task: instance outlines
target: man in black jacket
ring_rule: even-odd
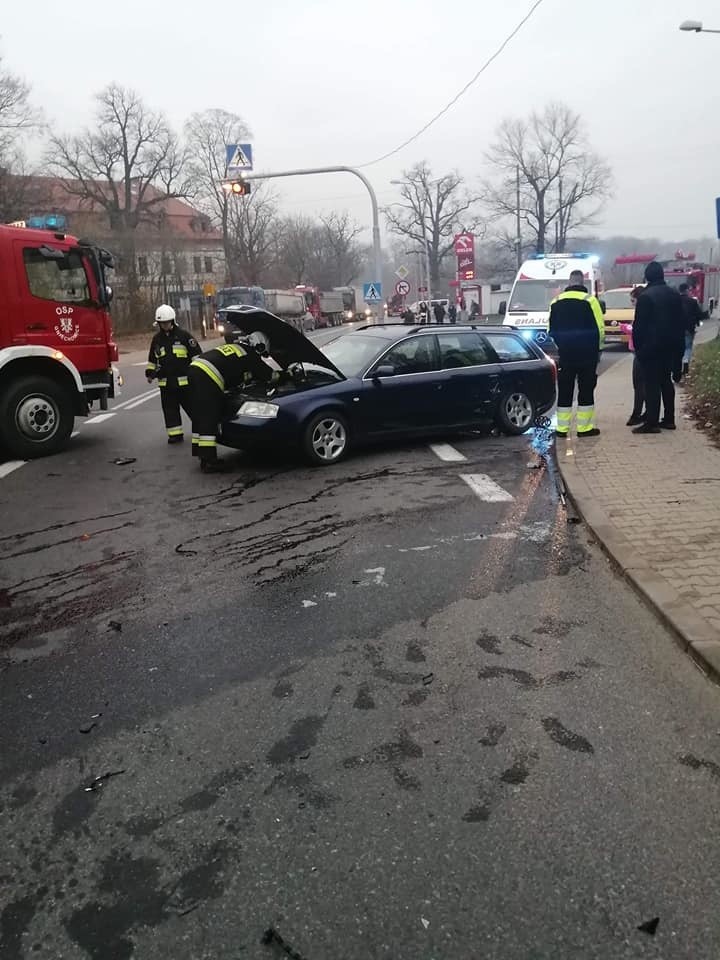
[[[151,342],[145,374],[149,384],[155,378],[160,388],[161,401],[168,438],[168,444],[182,443],[184,438],[180,408],[191,418],[188,372],[191,360],[201,353],[201,348],[191,334],[176,325],[175,309],[166,304],[157,307],[154,324],[159,329]]]
[[[679,379],[685,345],[685,318],[680,294],[665,283],[663,266],[657,262],[650,262],[644,271],[647,285],[637,299],[633,329],[633,344],[641,368],[646,390],[646,422],[633,430],[637,434],[654,434],[660,432],[660,427],[671,430],[675,429],[673,376]],[[664,410],[663,421],[659,421],[661,397]]]

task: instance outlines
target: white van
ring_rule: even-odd
[[[582,270],[585,285],[591,294],[600,297],[603,289],[598,256],[588,253],[540,254],[524,262],[518,272],[512,287],[509,302],[500,306],[500,313],[504,315],[503,324],[522,328],[529,328],[528,337],[535,332],[547,332],[551,301],[568,287],[571,271]]]

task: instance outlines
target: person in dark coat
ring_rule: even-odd
[[[433,311],[436,323],[440,324],[444,323],[445,312],[445,308],[443,304],[437,301],[433,307]]]
[[[448,308],[448,315],[450,324],[456,324],[457,320],[457,307],[455,303],[451,303]]]
[[[642,369],[636,353],[633,355],[632,380],[634,395],[634,402],[632,412],[627,422],[627,426],[636,426],[642,424],[645,420],[645,414],[644,410],[645,402],[645,386],[642,374]],[[630,295],[633,307],[636,306],[637,298],[642,291],[643,287],[638,285],[632,291]]]
[[[675,422],[673,377],[680,378],[683,354],[685,347],[685,317],[680,293],[665,283],[663,266],[654,260],[645,269],[646,287],[637,299],[633,327],[633,339],[636,355],[640,364],[646,392],[646,421],[632,431],[637,434],[652,434],[660,432],[660,428],[675,430]],[[661,423],[660,419],[661,398],[665,414]]]
[[[678,288],[681,297],[685,319],[685,346],[682,367],[682,376],[686,376],[689,371],[689,364],[691,359],[696,332],[703,320],[707,318],[707,313],[703,311],[696,298],[691,295],[688,283],[681,283]]]

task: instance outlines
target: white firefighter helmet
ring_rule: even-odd
[[[155,316],[155,320],[153,325],[157,325],[161,322],[175,322],[176,316],[175,310],[170,306],[166,304],[162,304],[156,309]]]
[[[247,338],[249,343],[260,356],[269,356],[270,342],[266,334],[260,331],[253,331]]]

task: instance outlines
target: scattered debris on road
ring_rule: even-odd
[[[128,465],[136,462],[138,458],[132,457],[123,457],[121,458],[117,458],[110,462],[113,464],[120,466]]]
[[[110,621],[108,625],[108,629],[117,632],[122,632],[122,623],[117,621]]]
[[[434,678],[434,673],[430,673],[422,677],[423,685],[428,686],[433,682]]]
[[[637,929],[642,932],[646,933],[652,936],[654,936],[657,930],[659,923],[659,917],[656,917],[639,925]]]
[[[275,929],[271,927],[266,930],[261,939],[262,944],[268,946],[276,945],[288,956],[295,960],[307,960],[301,954],[293,949]]]
[[[95,792],[102,787],[107,780],[116,777],[125,773],[125,769],[114,771],[109,771],[93,779],[89,785],[85,787],[85,792]]]

